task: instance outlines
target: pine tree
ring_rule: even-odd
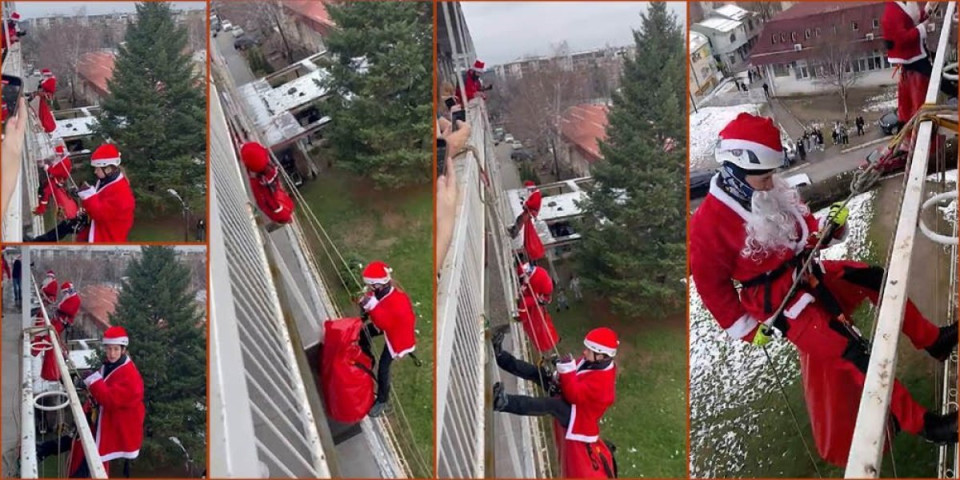
[[[112,77],[108,82],[109,95],[103,100],[99,121],[102,134],[116,143],[123,157],[122,167],[129,177],[140,208],[152,213],[180,209],[180,204],[166,192],[174,188],[196,211],[205,207],[206,159],[206,104],[203,78],[197,75],[188,47],[187,29],[175,23],[169,2],[143,2],[136,5],[137,21],[126,29],[125,42],[119,48]]]
[[[144,246],[140,257],[129,264],[115,311],[110,318],[111,324],[124,327],[130,337],[129,355],[137,366],[144,380],[146,414],[144,443],[137,463],[139,471],[178,468],[184,464],[184,453],[168,437],[178,437],[194,461],[201,462],[206,458],[206,331],[202,324],[203,316],[190,289],[190,269],[179,261],[173,248]]]
[[[338,27],[325,39],[332,58],[326,65],[331,71],[329,86],[333,92],[328,108],[332,121],[325,133],[340,164],[357,173],[374,180],[379,187],[394,187],[429,183],[432,163],[432,10],[429,2],[346,2],[326,5],[331,17]]]
[[[674,14],[667,13],[665,2],[652,2],[645,14],[641,14],[641,30],[634,31],[635,58],[625,60],[620,90],[614,94],[608,117],[607,139],[599,144],[604,160],[591,168],[595,183],[583,207],[587,213],[584,218],[593,220],[581,226],[583,237],[578,263],[584,286],[610,300],[616,312],[631,316],[669,314],[685,304],[686,176],[685,54],[684,33]]]

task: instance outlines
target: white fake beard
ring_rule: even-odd
[[[774,188],[769,191],[754,191],[751,200],[752,207],[750,217],[745,226],[747,234],[744,248],[741,254],[756,260],[761,260],[774,253],[783,249],[794,249],[800,239],[798,219],[809,213],[809,209],[802,201],[798,192],[778,176],[773,176]]]

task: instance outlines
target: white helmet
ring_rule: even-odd
[[[729,162],[744,170],[751,171],[767,171],[779,168],[783,165],[784,153],[779,130],[769,118],[757,116],[746,113],[741,113],[720,132],[715,152],[715,157],[718,163]]]

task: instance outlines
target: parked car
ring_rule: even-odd
[[[512,144],[514,142],[514,138],[512,134],[505,134],[502,141],[508,144]]]
[[[511,159],[515,161],[533,160],[533,155],[529,150],[525,149],[514,149],[511,155]]]
[[[705,197],[709,190],[710,181],[716,173],[716,169],[709,169],[707,170],[698,170],[690,172],[690,180],[689,191],[690,199]]]
[[[523,147],[522,143],[519,141],[514,139],[511,143],[513,149],[522,149]]]
[[[235,28],[231,32],[234,38],[239,38],[243,36],[245,32],[244,31],[241,27],[233,27]]]
[[[252,37],[248,35],[244,35],[234,40],[234,48],[241,51],[258,44],[258,42]]]
[[[222,30],[225,31],[229,31],[233,29],[234,28],[233,24],[229,21],[222,21],[221,26]]]
[[[878,121],[878,125],[885,135],[893,135],[899,133],[902,126],[899,124],[898,117],[898,111],[895,109],[883,115]]]

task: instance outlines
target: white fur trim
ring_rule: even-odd
[[[406,355],[414,351],[415,351],[416,346],[414,345],[407,349],[400,352],[396,352],[391,343],[388,337],[385,332],[384,336],[386,345],[387,345],[388,349],[391,354],[392,358],[396,359],[397,358],[401,358]]]
[[[742,339],[757,327],[760,323],[754,318],[746,313],[739,318],[729,327],[723,330],[730,336],[735,339]]]
[[[105,462],[120,458],[129,459],[136,459],[139,454],[139,449],[131,452],[122,452],[124,451],[112,452],[101,456],[101,461]]]
[[[80,200],[85,200],[95,195],[96,191],[94,187],[89,187],[89,188],[82,190],[78,191],[78,196],[82,199]]]
[[[86,377],[83,381],[85,385],[89,387],[94,383],[98,381],[103,380],[103,377],[99,371]]]
[[[577,363],[572,360],[568,362],[557,363],[556,368],[558,373],[561,374],[571,373],[576,371],[578,367]]]
[[[119,337],[108,339],[105,338],[101,343],[104,345],[116,345],[127,346],[130,339],[126,336],[122,336],[124,337]]]
[[[595,442],[599,439],[599,435],[591,436],[582,435],[573,433],[573,429],[575,422],[577,412],[577,408],[576,404],[571,404],[571,415],[565,437],[567,439],[587,443],[591,443]]]
[[[611,361],[607,367],[598,370],[594,369],[581,370],[577,370],[576,375],[586,374],[610,370],[614,367],[614,362]],[[578,369],[583,362],[582,361],[577,364]]]
[[[908,64],[927,57],[926,44],[927,32],[923,25],[919,24],[914,27],[918,29],[920,37],[918,41],[921,52],[917,55],[908,59],[888,58],[888,62],[892,64]],[[920,9],[916,2],[899,2],[894,2],[905,14],[909,16],[914,23],[920,22]]]
[[[784,316],[790,319],[796,319],[800,314],[809,304],[814,302],[815,298],[809,293],[805,292],[800,297],[793,305],[783,311]]]
[[[608,355],[612,357],[616,355],[617,349],[584,339],[584,344],[587,348],[595,352]]]

